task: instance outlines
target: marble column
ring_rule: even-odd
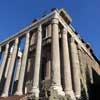
[[[5,52],[3,58],[0,68],[0,81],[1,81],[4,69],[6,62],[8,54],[9,46],[9,44],[6,44]]]
[[[23,54],[21,67],[19,75],[18,83],[17,90],[15,93],[15,95],[23,95],[23,86],[24,80],[25,72],[27,61],[28,56],[29,44],[29,33],[27,33],[26,36],[26,40]]]
[[[0,45],[0,54],[2,52],[1,47]]]
[[[68,40],[68,34],[66,29],[63,29],[61,36],[62,34],[61,38],[62,36],[62,47],[63,61],[63,65],[64,69],[63,67],[64,71],[64,82],[65,86],[64,90],[66,95],[68,95],[73,99],[75,100],[75,96],[72,88],[72,84],[71,71],[70,60],[69,53]]]
[[[51,63],[50,54],[47,54],[47,57],[46,66],[45,79],[46,80],[50,80],[51,78]]]
[[[93,81],[93,75],[92,66],[92,62],[90,60],[90,64],[86,67],[88,67],[89,79],[91,84],[95,83]]]
[[[35,59],[35,63],[33,77],[33,79],[32,86],[33,84],[32,88],[31,93],[33,93],[35,97],[39,97],[39,77],[40,69],[41,55],[42,41],[42,33],[41,24],[38,28],[37,37],[36,51]]]
[[[9,66],[9,68],[6,81],[5,82],[4,89],[2,95],[2,97],[4,97],[8,96],[9,89],[11,81],[13,70],[16,59],[17,52],[18,48],[18,44],[19,40],[20,39],[16,38],[15,43],[14,45],[12,54],[11,59]]]
[[[11,49],[8,56],[7,63],[5,72],[5,76],[4,74],[5,78],[7,78],[7,74],[8,72],[9,66],[11,59],[12,54]]]
[[[86,83],[87,85],[86,80],[85,67],[86,69],[85,65],[87,65],[83,62],[87,59],[84,57],[84,52],[80,45],[78,45],[78,50],[79,60],[80,66],[80,70],[81,76],[80,74],[81,82],[81,83],[85,92],[86,97],[88,98],[89,97],[88,94],[88,89]],[[84,60],[84,58],[85,58],[85,59]]]
[[[50,23],[47,27],[47,37],[51,37],[51,25]]]
[[[1,62],[2,55],[3,49],[2,51],[0,46],[0,60]],[[0,65],[1,67],[1,63]]]
[[[19,56],[18,54],[18,59],[16,71],[15,79],[13,80],[17,81],[19,77],[20,70],[21,64],[22,53],[21,52],[17,52],[21,54]]]
[[[79,98],[80,98],[81,94],[81,90],[80,77],[80,68],[78,54],[77,46],[74,39],[75,38],[71,38],[70,44],[71,48],[71,54],[72,68],[72,73],[73,77],[72,75],[73,79],[73,83],[75,94],[76,97]]]
[[[56,13],[54,17],[52,20],[52,32],[51,36],[52,34],[51,38],[52,36],[51,43],[51,61],[52,59],[51,66],[51,82],[52,80],[51,85],[51,89],[53,89],[57,91],[58,95],[64,95],[64,92],[62,91],[61,80],[60,65],[60,56],[59,41],[59,27],[58,26],[59,22]]]

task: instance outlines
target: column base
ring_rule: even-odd
[[[77,94],[75,95],[77,99],[80,99],[81,97],[81,95]]]
[[[16,91],[14,95],[19,95],[19,96],[24,94],[21,92],[23,91]]]
[[[64,91],[63,91],[61,86],[51,86],[51,90],[52,89],[56,90],[58,95],[65,96],[65,95]]]
[[[8,97],[8,93],[2,93],[1,97],[6,97],[4,98]]]
[[[39,91],[40,93],[39,88],[35,87],[34,86],[30,92],[31,93],[35,96],[34,97],[38,98],[39,96]]]
[[[72,91],[65,90],[65,95],[70,97],[72,100],[76,100],[76,98],[74,92]]]

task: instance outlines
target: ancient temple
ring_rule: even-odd
[[[100,99],[96,99],[96,97],[99,97],[98,92],[99,87],[100,89],[100,62],[94,54],[92,49],[89,43],[85,42],[71,25],[72,19],[64,9],[52,9],[51,13],[45,16],[38,20],[34,20],[31,24],[17,33],[13,36],[7,39],[2,42],[0,42],[0,100],[98,100]]]

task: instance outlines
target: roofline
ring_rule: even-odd
[[[69,21],[71,23],[72,22],[72,18],[71,17],[67,12],[68,11],[65,11],[62,7],[59,11],[59,13],[63,12],[66,17]]]
[[[5,40],[0,42],[0,46],[2,46],[5,45],[8,41],[10,42],[15,39],[18,35],[19,37],[25,34],[25,33],[30,32],[31,30],[37,28],[38,25],[41,23],[42,25],[44,22],[48,21],[48,19],[52,19],[53,16],[55,13],[58,12],[57,10],[54,11],[33,23],[27,26],[20,31],[9,37]],[[46,20],[47,19],[47,20]]]

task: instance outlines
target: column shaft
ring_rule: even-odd
[[[42,35],[41,30],[42,32],[41,27],[40,25],[38,28],[38,32],[37,36],[38,34],[37,39],[36,52],[35,60],[34,73],[33,77],[33,81],[32,85],[33,83],[32,91],[31,92],[37,97],[39,97],[39,78],[40,68],[41,54],[42,40]]]
[[[19,77],[20,70],[21,64],[21,57],[19,57],[18,60],[18,64],[17,65],[15,78],[14,80],[17,81]]]
[[[88,67],[89,79],[91,84],[93,84],[93,78],[92,65],[90,60],[90,64],[86,67]]]
[[[6,67],[5,73],[4,77],[5,75],[5,78],[7,78],[7,74],[8,72],[9,66],[11,59],[11,57],[12,53],[9,53],[9,54]]]
[[[21,69],[20,70],[18,82],[17,91],[16,90],[15,95],[22,95],[23,93],[23,86],[25,73],[26,66],[28,54],[29,46],[29,33],[27,33],[26,36],[26,40],[23,54],[22,59]]]
[[[52,74],[51,72],[51,77],[52,83],[51,84],[51,88],[55,89],[57,91],[58,95],[64,95],[64,92],[62,92],[61,80],[60,65],[60,57],[59,42],[59,31],[58,22],[58,18],[55,17],[57,17],[56,14],[54,19],[52,19],[52,32],[51,36],[52,34],[51,48],[51,60],[52,58],[51,70]]]
[[[79,44],[78,47],[78,52],[79,58],[80,68],[81,76],[80,74],[81,78],[80,76],[81,80],[81,83],[83,87],[83,91],[86,91],[84,92],[87,98],[90,96],[88,96],[88,92],[87,88],[88,90],[86,83],[87,85],[86,80],[86,75],[85,71],[84,58],[84,53],[81,47],[80,46]],[[86,60],[86,59],[85,58],[85,60]]]
[[[3,60],[0,67],[0,81],[1,81],[4,69],[6,62],[8,54],[9,44],[6,44],[5,52],[4,55]]]
[[[79,62],[78,53],[77,46],[73,38],[71,38],[71,44],[70,42],[71,46],[71,54],[72,64],[72,68],[73,82],[75,94],[75,95],[78,99],[81,95],[81,91],[80,80],[80,67]]]
[[[45,80],[50,80],[51,78],[51,64],[50,55],[48,54],[47,56],[46,67]]]
[[[13,71],[14,63],[15,65],[16,56],[18,48],[18,37],[15,41],[15,43],[12,54],[11,59],[9,66],[9,68],[6,81],[5,84],[2,96],[4,97],[8,96],[9,89],[11,81]]]
[[[47,37],[50,37],[51,35],[51,25],[50,23],[47,27]]]
[[[71,71],[70,60],[69,53],[68,40],[68,35],[66,29],[63,29],[62,36],[62,50],[63,54],[62,52],[63,56],[63,60],[64,74],[64,82],[65,86],[64,90],[66,95],[68,95],[72,98],[75,98],[72,88],[72,84]]]
[[[2,47],[0,45],[0,54],[2,51]]]

